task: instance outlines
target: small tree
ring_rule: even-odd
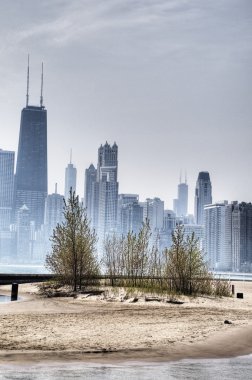
[[[123,275],[128,277],[133,285],[136,286],[137,280],[147,274],[148,268],[149,241],[150,237],[150,228],[148,222],[142,224],[142,227],[137,235],[131,231],[126,236],[122,235],[121,237],[113,236],[108,236],[104,244],[103,262],[107,274],[112,275]]]
[[[99,269],[97,261],[95,257],[95,252],[96,236],[95,232],[91,230],[85,211],[79,202],[79,199],[71,189],[67,203],[64,198],[64,206],[63,211],[64,219],[62,223],[57,225],[53,232],[53,236],[51,237],[52,245],[52,252],[46,256],[46,265],[50,270],[58,275],[61,281],[65,283],[73,286],[73,290],[77,291],[77,284],[81,290],[83,278],[92,276],[98,273]]]
[[[172,280],[172,288],[177,292],[185,294],[207,293],[211,293],[211,287],[212,277],[208,270],[201,251],[198,246],[198,239],[196,239],[194,233],[185,239],[184,234],[184,229],[182,225],[178,225],[172,236],[173,243],[170,249],[166,250],[166,276]]]

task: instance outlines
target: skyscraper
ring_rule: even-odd
[[[184,217],[187,215],[188,211],[188,188],[187,181],[186,177],[184,182],[182,182],[180,175],[180,182],[178,186],[178,195],[177,199],[174,199],[174,211],[178,217]]]
[[[87,216],[90,221],[93,220],[92,213],[92,203],[94,196],[94,188],[97,178],[97,171],[95,168],[93,164],[91,164],[88,169],[85,170],[85,179],[84,198],[84,204],[86,209],[87,215]]]
[[[130,232],[138,233],[143,223],[143,207],[139,203],[139,195],[135,194],[119,194],[118,199],[118,203],[117,232],[126,236]]]
[[[12,151],[8,151],[0,149],[0,230],[8,230],[11,222],[11,217],[13,202],[14,180],[14,159],[15,153]]]
[[[48,239],[52,236],[53,232],[53,230],[56,226],[57,224],[62,222],[64,218],[63,215],[64,199],[63,195],[58,194],[57,191],[57,183],[55,186],[55,191],[53,194],[49,194],[46,199],[45,206],[45,220],[44,220],[46,236]]]
[[[252,271],[252,204],[243,202],[240,203],[236,202],[232,202],[232,270],[236,271],[239,270]]]
[[[197,180],[195,194],[195,223],[197,224],[201,224],[201,226],[204,222],[204,206],[210,204],[212,204],[212,188],[209,173],[207,172],[200,172]]]
[[[232,263],[231,244],[231,216],[229,212],[229,206],[227,201],[219,202],[220,203],[206,205],[204,208],[204,216],[205,238],[205,250],[207,255],[207,259],[208,265],[210,269],[219,270],[231,270]]]
[[[26,106],[21,113],[21,118],[19,140],[15,180],[15,192],[14,203],[15,219],[17,222],[17,211],[25,204],[29,210],[30,220],[34,221],[37,229],[44,222],[44,215],[45,199],[47,195],[47,112],[43,104],[43,66],[42,64],[41,87],[40,106],[33,106],[29,105],[29,62],[28,60]]]
[[[64,194],[66,201],[69,197],[69,194],[71,188],[73,192],[76,192],[76,186],[77,170],[72,163],[71,154],[70,157],[70,162],[66,168],[65,171],[65,190]]]
[[[144,203],[144,211],[143,213],[144,221],[147,219],[149,221],[150,227],[152,231],[156,230],[160,230],[163,228],[164,220],[164,201],[158,198],[152,198],[154,199],[147,198],[145,202]]]
[[[251,271],[252,267],[252,204],[243,202],[239,204],[236,200],[230,204],[226,201],[212,205],[207,205],[204,210],[205,218],[205,248],[208,258],[210,268],[213,268],[221,270],[244,271]]]
[[[99,185],[98,194],[98,234],[101,242],[107,234],[116,232],[117,222],[117,215],[118,193],[118,189],[119,185],[117,181],[118,161],[118,147],[115,142],[112,147],[106,142],[105,146],[101,145],[98,151],[97,180]]]

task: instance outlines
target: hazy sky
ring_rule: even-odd
[[[194,187],[199,171],[206,170],[210,172],[214,201],[222,199],[252,201],[252,0],[242,0],[68,0],[0,0],[0,119],[1,135],[0,148],[17,151],[21,108],[25,106],[27,53],[30,53],[30,104],[39,104],[41,60],[45,62],[44,99],[48,114],[48,141],[49,193],[54,191],[54,183],[58,181],[58,192],[64,193],[64,170],[69,161],[70,149],[73,149],[73,160],[78,172],[78,192],[83,196],[84,172],[91,162],[97,164],[97,148],[107,140],[110,144],[116,141],[119,147],[119,192],[140,193],[140,199],[157,196],[165,201],[166,208],[172,208],[172,200],[176,195],[180,170],[187,170],[191,212],[193,208]]]

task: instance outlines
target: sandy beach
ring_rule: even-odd
[[[154,301],[148,302],[140,298],[138,302],[132,304],[131,299],[120,302],[121,294],[108,302],[97,296],[72,298],[44,298],[37,294],[37,286],[28,284],[20,285],[21,301],[6,303],[0,303],[0,363],[32,361],[63,360],[119,361],[130,360],[165,361],[187,358],[217,358],[243,355],[252,353],[252,282],[232,282],[235,286],[235,292],[244,292],[244,299],[230,298],[200,297],[195,298],[179,297],[183,304],[176,304]],[[10,294],[10,286],[0,286],[0,294]],[[225,320],[230,320],[231,324],[224,324]]]

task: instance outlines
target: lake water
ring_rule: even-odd
[[[122,379],[125,380],[136,380],[140,379],[149,380],[157,379],[160,380],[165,379],[167,380],[180,379],[227,380],[252,379],[252,355],[227,359],[184,360],[175,362],[163,363],[149,363],[149,364],[137,362],[127,362],[115,365],[109,364],[92,364],[76,362],[77,363],[62,364],[58,363],[52,364],[20,365],[16,366],[12,365],[0,365],[0,380],[8,380],[12,379],[19,380],[54,380],[77,379],[112,380]]]
[[[0,303],[5,302],[10,302],[11,301],[11,297],[10,296],[0,295]]]

